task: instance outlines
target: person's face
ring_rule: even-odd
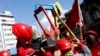
[[[87,45],[88,44],[93,44],[97,42],[99,40],[96,39],[97,37],[93,35],[88,35],[86,38]]]
[[[96,42],[96,37],[93,35],[92,35],[87,36],[91,38],[89,39],[93,42]]]

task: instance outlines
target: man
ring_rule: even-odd
[[[31,45],[32,33],[32,29],[30,28],[31,27],[24,23],[17,23],[12,25],[12,30],[13,34],[17,37],[17,56],[25,56],[30,54],[31,53],[35,52],[36,51],[32,48],[26,46],[28,45],[25,44]]]
[[[78,52],[79,51],[75,52],[76,50],[74,48],[73,44],[69,41],[66,39],[61,39],[57,41],[56,48],[61,51],[61,56],[85,56],[83,55],[87,56],[91,56],[91,53],[87,46],[80,42],[77,42],[78,47],[82,48],[80,49],[83,50],[84,53]]]
[[[92,56],[100,56],[100,40],[99,42],[100,38],[97,32],[93,30],[89,30],[91,31],[88,31],[85,38],[86,40],[86,45],[88,46],[92,53]]]

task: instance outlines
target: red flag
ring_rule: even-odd
[[[70,29],[74,29],[79,21],[80,21],[80,14],[79,7],[78,0],[75,0],[71,11],[67,20],[66,23]]]

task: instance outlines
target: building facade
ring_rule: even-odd
[[[11,13],[10,11],[5,11],[4,13],[0,13],[0,51],[3,50],[10,50],[11,48],[15,48],[16,46],[17,41],[15,35],[13,35],[12,30],[12,24],[16,23],[15,22],[14,17]]]
[[[100,25],[99,27],[100,23],[100,0],[83,0],[83,3],[81,4],[81,8],[84,18],[86,24],[88,28],[88,29],[92,29],[96,30],[100,35]]]

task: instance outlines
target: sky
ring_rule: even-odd
[[[74,1],[75,0],[0,0],[0,13],[4,12],[5,11],[11,11],[12,15],[14,16],[15,20],[16,23],[21,22],[23,22],[31,26],[34,26],[32,25],[37,26],[38,25],[36,20],[35,19],[33,15],[34,13],[36,3],[37,4],[46,4],[46,5],[50,4],[54,4],[55,2],[59,2],[64,10],[70,10]],[[42,21],[45,25],[45,21],[46,22],[44,18],[46,18],[44,16],[40,17],[44,20]],[[80,3],[84,0],[79,0],[79,4]],[[49,11],[48,13],[50,13]]]
[[[23,22],[31,26],[33,25],[37,26],[38,25],[33,15],[34,13],[36,3],[37,4],[46,4],[46,5],[50,4],[54,4],[55,2],[59,2],[64,10],[68,10],[71,9],[72,5],[74,1],[75,0],[0,0],[0,12],[8,11],[12,11],[11,12],[13,15],[15,19],[15,21],[16,23],[21,22]],[[79,0],[79,4],[80,3],[84,0]]]

